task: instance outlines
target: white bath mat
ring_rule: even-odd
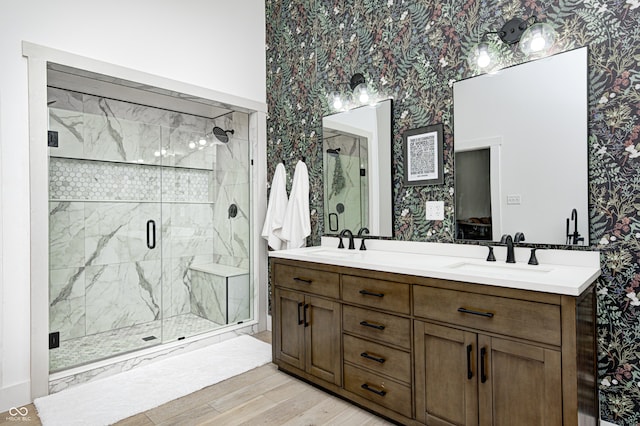
[[[243,335],[223,342],[134,369],[109,377],[73,387],[57,393],[36,399],[34,403],[44,426],[68,426],[72,425],[91,426],[108,425],[247,371],[270,362],[272,358],[270,345],[247,335]]]

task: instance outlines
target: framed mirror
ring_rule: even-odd
[[[456,239],[500,240],[502,234],[524,233],[526,243],[555,244],[589,244],[588,209],[588,160],[587,47],[574,50],[504,69],[494,74],[487,74],[456,82],[453,87],[454,105],[454,154]]]
[[[392,100],[388,98],[373,105],[365,106],[323,117],[323,187],[325,204],[324,211],[325,234],[336,234],[345,229],[349,229],[355,234],[360,228],[367,227],[371,235],[382,236],[392,236],[391,134]]]

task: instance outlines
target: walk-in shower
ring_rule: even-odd
[[[177,97],[170,103],[155,101],[172,97],[153,88],[140,88],[123,81],[113,82],[54,66],[48,72],[49,131],[58,144],[49,148],[49,279],[50,371],[54,372],[155,345],[179,340],[251,319],[253,302],[250,250],[249,115],[243,112],[226,110],[199,100]],[[230,206],[235,206],[234,215],[230,215]]]

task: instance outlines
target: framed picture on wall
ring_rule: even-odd
[[[443,184],[443,124],[436,124],[429,126],[408,130],[403,133],[404,171],[405,169],[404,182],[405,185],[422,185]]]

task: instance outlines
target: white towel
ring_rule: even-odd
[[[287,240],[287,249],[305,247],[306,243],[306,237],[310,235],[311,231],[309,203],[309,180],[307,167],[303,161],[298,161],[295,169],[291,191],[285,215],[281,233],[282,239]]]
[[[271,188],[264,225],[262,231],[261,236],[268,241],[268,245],[274,250],[278,250],[286,248],[286,241],[282,240],[281,232],[288,203],[288,199],[286,189],[286,171],[283,164],[279,163],[276,167],[273,178]]]

